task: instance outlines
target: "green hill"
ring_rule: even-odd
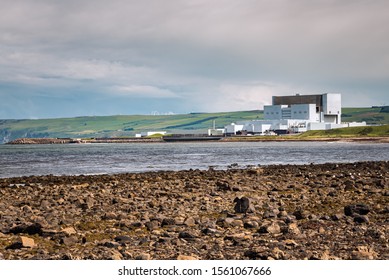
[[[388,106],[382,106],[384,107],[356,108],[342,108],[342,121],[345,122],[360,122],[364,121],[368,124],[389,124],[389,113]]]
[[[379,126],[371,126],[357,127],[339,128],[339,129],[308,131],[300,135],[295,136],[300,139],[319,138],[337,138],[360,137],[385,137],[389,136],[389,125],[383,125]]]
[[[64,138],[68,137],[73,138],[119,137],[130,137],[142,131],[166,131],[169,133],[206,133],[207,129],[212,127],[214,120],[217,127],[223,127],[228,124],[240,120],[263,119],[263,111],[242,111],[240,112],[204,113],[195,113],[175,115],[160,115],[156,116],[146,115],[129,115],[84,117],[48,119],[26,120],[0,120],[0,143],[11,141],[18,138],[44,138],[42,137]]]
[[[74,138],[118,137],[130,137],[142,131],[166,131],[169,133],[206,133],[207,129],[212,127],[215,120],[217,128],[225,127],[225,125],[242,120],[246,120],[263,119],[263,111],[255,111],[226,112],[216,113],[195,113],[175,115],[160,115],[156,116],[146,115],[128,115],[106,116],[91,116],[68,118],[44,119],[30,120],[26,119],[22,120],[0,120],[0,143],[11,141],[18,138],[40,138],[44,137],[63,138],[69,137]],[[346,122],[361,121],[365,121],[369,124],[389,124],[389,110],[385,107],[378,107],[374,108],[343,108],[342,121]]]

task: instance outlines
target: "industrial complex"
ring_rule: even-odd
[[[341,123],[341,94],[337,93],[327,93],[315,95],[301,95],[299,94],[287,96],[272,96],[272,105],[268,105],[264,106],[264,120],[241,121],[225,126],[223,133],[226,135],[251,134],[262,135],[276,134],[299,133],[311,130],[324,130],[338,128],[357,126],[365,126],[366,122],[356,123]],[[217,130],[209,129],[209,135],[220,134],[222,131],[219,129]]]

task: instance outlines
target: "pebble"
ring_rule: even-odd
[[[0,178],[0,245],[0,259],[108,259],[123,260],[140,259],[171,260],[179,257],[183,259],[344,259],[388,259],[389,247],[387,243],[389,162],[361,162],[359,163],[299,165],[274,165],[262,166],[254,172],[246,168],[149,172],[108,175],[70,176],[36,176],[16,178]]]

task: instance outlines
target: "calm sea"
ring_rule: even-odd
[[[165,170],[207,169],[211,166],[217,169],[227,169],[232,163],[241,167],[249,165],[292,164],[369,161],[389,160],[389,144],[330,142],[260,142],[250,143],[246,142],[240,143],[201,142],[197,143],[142,143],[120,144],[77,144],[55,145],[0,145],[0,177],[12,177],[32,175],[45,175],[50,174],[59,175],[104,174]]]

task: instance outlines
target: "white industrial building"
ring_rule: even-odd
[[[135,134],[135,137],[139,137],[137,138],[144,137],[149,137],[157,134],[162,135],[164,135],[168,132],[164,131],[145,131],[147,132],[142,132],[138,134]]]
[[[264,120],[242,121],[230,124],[225,127],[225,131],[227,135],[235,135],[240,133],[255,134],[267,134],[273,131],[278,134],[283,133],[295,133],[304,132],[310,130],[322,130],[353,126],[365,126],[366,122],[358,123],[341,123],[341,94],[331,93],[317,95],[307,95],[281,96],[273,96],[272,101],[272,105],[268,105],[264,106]]]

